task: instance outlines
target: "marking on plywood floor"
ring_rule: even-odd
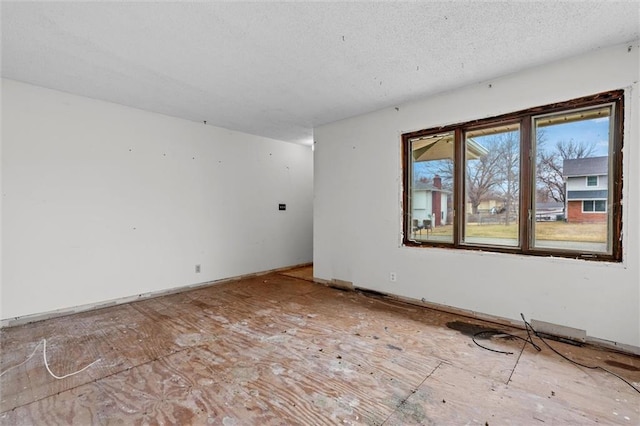
[[[623,369],[630,371],[640,371],[640,368],[636,367],[632,365],[612,360],[606,360],[605,363],[611,366]]]

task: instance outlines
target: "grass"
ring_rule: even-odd
[[[577,223],[555,222],[538,222],[535,227],[536,231],[536,238],[540,240],[580,241],[581,242],[599,242],[603,243],[607,241],[607,223]]]
[[[587,242],[603,243],[607,241],[607,227],[606,223],[570,223],[559,221],[552,222],[537,222],[535,225],[536,240],[564,241]],[[502,224],[490,224],[486,225],[468,224],[466,231],[466,236],[471,237],[500,238],[516,238],[518,232],[517,225],[514,223],[507,226]],[[451,236],[453,233],[453,225],[446,225],[434,228],[432,234],[435,236]]]

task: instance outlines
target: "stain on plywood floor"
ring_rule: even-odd
[[[468,330],[494,329],[525,336],[525,332],[392,301],[325,287],[296,276],[300,271],[267,275],[0,330],[0,423],[9,425],[44,424],[206,424],[216,425],[345,424],[384,425],[427,424],[640,424],[640,395],[612,375],[571,365],[544,347],[540,353],[521,341],[490,337],[482,340],[484,345],[515,353],[509,356],[484,350],[472,343]],[[584,363],[601,365],[640,386],[640,358],[599,349],[549,342],[560,351]],[[57,381],[46,371],[41,347],[36,348],[46,337],[48,365],[56,375],[68,374],[99,360],[81,373]],[[31,360],[21,364],[35,350]]]

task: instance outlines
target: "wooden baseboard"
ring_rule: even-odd
[[[420,306],[457,315],[500,325],[526,330],[522,321],[516,321],[502,317],[477,312],[420,300],[393,295],[388,295],[389,298],[410,304]],[[569,337],[573,340],[589,345],[634,355],[640,356],[640,347],[592,337],[586,335],[583,339],[576,339],[571,336],[565,336],[565,334],[548,333],[561,338]]]
[[[0,328],[12,327],[40,321],[74,314],[88,311],[101,309],[117,305],[174,294],[195,289],[223,283],[231,282],[284,271],[295,269],[312,265],[312,263],[299,264],[268,270],[199,283],[151,292],[95,303],[33,314],[9,318],[0,320]]]
[[[523,322],[497,316],[436,303],[428,301],[424,299],[420,300],[388,293],[375,291],[378,293],[391,300],[395,300],[400,302],[435,310],[473,319],[491,323],[515,328],[525,330]],[[640,347],[632,345],[624,344],[594,337],[587,336],[583,339],[574,339],[584,344],[628,354],[640,356]],[[327,280],[314,277],[314,281],[318,283],[330,286],[336,281],[341,280]],[[360,290],[366,293],[370,290],[355,285],[354,290]],[[566,337],[562,335],[556,335],[561,338]]]

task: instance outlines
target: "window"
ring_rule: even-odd
[[[520,131],[518,123],[497,126],[464,132],[465,150],[465,208],[463,242],[470,245],[487,245],[519,247],[518,224],[520,220],[519,214],[520,160]]]
[[[453,243],[452,211],[454,188],[454,164],[453,160],[454,150],[454,132],[445,132],[414,138],[411,143],[412,148],[410,161],[414,166],[408,171],[411,179],[411,218],[409,231],[411,238],[416,241],[431,241],[443,243]]]
[[[560,103],[461,124],[403,134],[404,210],[404,244],[410,246],[435,246],[459,249],[482,250],[548,256],[580,257],[595,260],[621,261],[622,251],[621,233],[622,135],[623,91],[618,90]]]
[[[582,210],[584,213],[599,212],[606,212],[606,201],[604,200],[584,200],[583,202],[583,206]]]

